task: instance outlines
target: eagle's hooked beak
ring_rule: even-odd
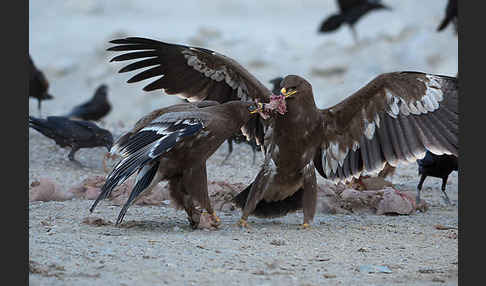
[[[280,93],[286,97],[284,98],[287,98],[291,96],[296,93],[297,93],[297,90],[291,90],[287,91],[286,88],[282,88],[280,92],[282,92]]]

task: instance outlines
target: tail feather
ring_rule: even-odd
[[[283,200],[279,201],[268,202],[261,200],[257,205],[255,209],[251,214],[257,217],[264,218],[272,218],[285,216],[289,213],[295,212],[303,208],[303,189],[301,188],[291,196]],[[241,209],[244,208],[250,190],[253,183],[246,188],[236,196],[233,198],[233,202]]]
[[[155,132],[141,132],[132,137],[127,141],[126,146],[118,147],[123,157],[122,161],[119,161],[108,176],[106,181],[101,190],[101,193],[95,201],[90,209],[91,213],[99,202],[109,196],[114,188],[122,183],[138,170],[151,161],[158,158],[161,155],[171,150],[178,142],[182,137],[189,136],[193,134],[202,128],[202,124],[198,124],[196,127],[190,126],[184,129],[180,129],[178,133],[171,133],[165,136],[159,138],[151,137],[155,142],[151,143],[142,140],[144,144],[138,144],[142,141],[138,140],[144,137],[139,134],[144,133],[150,134]]]
[[[143,167],[140,171],[135,185],[132,190],[128,199],[120,212],[116,222],[117,225],[121,223],[129,207],[134,200],[145,190],[149,187],[153,180],[158,169],[159,165],[159,161],[155,161],[153,165],[148,165]]]
[[[47,120],[43,119],[36,118],[32,116],[29,116],[29,126],[47,137],[52,138],[52,136],[54,136],[52,129],[48,124]]]

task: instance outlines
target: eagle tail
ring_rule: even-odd
[[[145,190],[150,186],[155,176],[159,166],[160,162],[155,160],[153,163],[154,164],[146,165],[140,170],[136,180],[136,183],[132,190],[128,199],[121,210],[117,219],[116,224],[117,225],[121,223],[126,213],[128,208],[135,199]]]
[[[255,209],[251,214],[257,217],[264,218],[272,218],[285,216],[289,213],[295,212],[303,208],[303,189],[301,188],[291,196],[283,200],[279,201],[268,202],[261,200],[257,205]],[[241,209],[245,206],[249,192],[253,183],[252,183],[236,196],[233,198],[233,202]]]

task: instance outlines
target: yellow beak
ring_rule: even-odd
[[[280,93],[286,97],[286,98],[289,97],[294,94],[297,93],[297,90],[291,90],[287,92],[288,91],[284,88],[282,88],[280,92],[282,92]]]

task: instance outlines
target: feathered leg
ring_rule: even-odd
[[[263,198],[264,192],[267,188],[270,181],[271,176],[272,172],[272,168],[270,167],[270,163],[274,165],[273,160],[266,160],[269,161],[265,163],[261,170],[258,174],[253,183],[250,189],[245,205],[242,210],[243,213],[238,224],[239,226],[244,227],[248,227],[247,220],[249,216],[255,209],[257,205]]]
[[[199,165],[196,165],[188,169],[183,171],[182,180],[185,193],[187,193],[200,204],[201,208],[205,209],[214,220],[218,224],[220,221],[211,205],[208,193],[207,174],[205,161]],[[207,214],[202,214],[205,216]]]
[[[304,191],[303,196],[303,205],[304,221],[302,227],[304,228],[308,228],[314,217],[316,209],[317,195],[317,181],[315,173],[315,168],[312,160],[304,169],[304,183],[303,187]]]
[[[183,180],[182,176],[177,176],[179,177],[174,177],[169,180],[169,189],[170,195],[172,199],[175,203],[178,208],[183,208],[187,214],[187,218],[190,224],[193,229],[200,228],[204,228],[213,229],[217,228],[217,225],[212,217],[212,216],[203,214],[196,207],[194,203],[193,198],[185,189]]]

